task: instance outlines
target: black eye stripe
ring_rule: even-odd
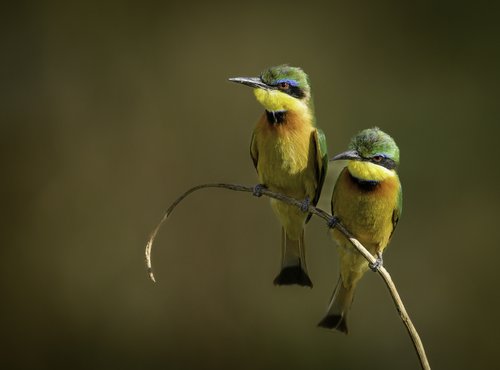
[[[391,170],[397,167],[396,162],[392,159],[381,155],[379,156],[374,156],[377,157],[381,157],[383,158],[379,161],[377,161],[373,158],[375,157],[367,158],[363,158],[364,161],[367,161],[384,167]]]
[[[303,90],[297,86],[289,86],[288,91],[288,92],[290,95],[300,99],[306,96]]]
[[[288,82],[288,83],[289,87],[285,89],[280,86],[282,82],[287,82],[287,81],[282,80],[278,82],[269,82],[269,83],[264,80],[266,80],[262,74],[260,77],[261,81],[276,89],[277,89],[293,97],[300,99],[305,98],[306,94],[303,89],[293,83]]]
[[[296,98],[301,99],[305,97],[305,94],[303,90],[298,86],[288,83],[288,87],[286,89],[281,87],[281,83],[284,81],[280,81],[280,82],[273,85],[272,86],[285,93]]]
[[[279,84],[275,86],[278,87],[280,91],[281,91],[288,94],[289,95],[299,99],[301,99],[306,96],[304,92],[300,87],[289,84],[288,88],[284,89],[285,88],[280,88],[280,84]]]
[[[381,161],[377,162],[373,162],[384,167],[388,169],[392,169],[396,168],[396,164],[395,161],[389,158],[385,157],[383,157]]]

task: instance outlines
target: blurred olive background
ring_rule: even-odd
[[[375,124],[394,136],[402,152],[400,172],[404,187],[404,213],[385,259],[428,352],[433,369],[494,368],[500,327],[497,317],[500,309],[498,266],[500,256],[498,218],[500,178],[497,160],[499,134],[498,83],[499,48],[498,15],[493,6],[472,2],[242,2],[79,2],[4,3],[1,10],[0,121],[1,204],[0,261],[1,311],[1,368],[12,369],[414,369],[420,368],[410,340],[380,277],[368,273],[359,287],[350,318],[349,337],[317,328],[338,276],[337,254],[322,221],[315,219],[307,227],[308,262],[315,289],[273,286],[272,281],[279,268],[280,229],[266,199],[222,190],[204,190],[187,199],[160,232],[152,255],[158,283],[149,282],[142,257],[145,242],[167,206],[184,190],[199,183],[221,181],[254,184],[257,179],[248,151],[252,129],[262,110],[248,88],[227,82],[229,76],[255,76],[268,66],[285,63],[303,67],[312,81],[318,124],[326,132],[331,156],[345,149],[352,134]],[[320,205],[329,210],[329,197],[340,164],[333,164]]]

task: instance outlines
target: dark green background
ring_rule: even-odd
[[[326,132],[330,155],[344,150],[352,134],[376,124],[395,138],[402,152],[400,172],[404,187],[404,213],[385,259],[428,352],[433,369],[488,369],[498,364],[499,322],[499,166],[499,50],[498,13],[491,6],[473,2],[247,2],[207,3],[83,2],[73,4],[43,2],[1,6],[0,109],[1,228],[0,237],[1,336],[0,367],[8,369],[414,369],[420,368],[410,340],[380,277],[369,273],[360,284],[350,318],[349,337],[317,328],[338,275],[337,254],[322,221],[314,219],[307,229],[308,262],[315,289],[271,285],[279,266],[280,230],[267,200],[222,190],[205,190],[186,200],[160,232],[153,254],[158,284],[148,281],[143,261],[143,244],[168,205],[186,188],[203,182],[222,181],[252,184],[257,181],[248,150],[252,129],[262,110],[249,89],[227,82],[227,77],[256,75],[269,66],[287,62],[304,68],[312,81],[318,124]],[[333,165],[320,205],[326,210],[338,164]]]

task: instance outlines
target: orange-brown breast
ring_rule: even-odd
[[[284,124],[270,124],[264,113],[254,130],[258,159],[257,169],[261,182],[273,190],[281,192],[293,197],[302,198],[306,196],[314,197],[317,184],[315,177],[315,166],[314,162],[315,156],[312,152],[315,148],[311,144],[311,135],[314,128],[311,123],[310,115],[304,116],[292,111],[287,111]]]
[[[349,174],[347,168],[344,168],[336,184],[332,198],[332,210],[335,216],[339,218],[343,225],[373,253],[378,251],[382,251],[388,244],[393,229],[392,216],[396,205],[400,184],[397,176],[382,181],[371,190],[366,190],[360,187],[352,178]],[[345,238],[337,232],[334,232],[334,237],[340,241],[344,242]]]

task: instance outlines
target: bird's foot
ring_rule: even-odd
[[[303,212],[307,212],[309,208],[310,204],[310,200],[308,196],[302,201],[300,208],[301,211]]]
[[[377,252],[377,257],[375,262],[373,263],[369,263],[369,267],[373,272],[377,272],[378,269],[383,266],[383,259],[382,254],[381,252]]]
[[[333,216],[332,216],[330,220],[327,222],[327,226],[331,229],[335,227],[338,223],[339,221],[337,217]]]
[[[261,197],[262,195],[262,190],[266,188],[267,187],[263,184],[258,184],[254,186],[252,194],[257,197]]]

